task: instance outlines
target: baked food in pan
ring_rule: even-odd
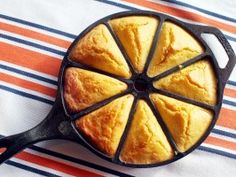
[[[177,154],[188,151],[198,143],[213,122],[213,113],[207,107],[217,105],[217,80],[209,57],[195,62],[191,59],[203,53],[204,49],[199,42],[187,31],[175,23],[167,21],[160,25],[158,19],[153,16],[140,16],[129,16],[112,19],[85,32],[72,49],[69,55],[69,60],[78,63],[78,67],[71,67],[65,68],[64,87],[64,97],[68,110],[74,117],[78,116],[75,125],[79,132],[93,148],[112,159],[118,159],[120,163],[135,164],[150,164],[163,163],[175,158]],[[174,67],[178,68],[168,74],[164,73]],[[143,85],[138,87],[141,79]],[[184,63],[191,60],[189,64]]]
[[[150,108],[144,100],[140,100],[137,104],[137,107],[134,114],[133,120],[131,124],[130,130],[123,148],[120,159],[125,162],[137,164],[147,164],[159,162],[171,159],[173,156],[174,152],[161,128],[154,115]]]
[[[71,52],[69,58],[70,56],[70,59],[78,62],[84,64],[88,65],[107,72],[111,73],[115,75],[122,76],[126,78],[130,78],[131,74],[128,66],[122,54],[114,40],[111,34],[105,25],[101,24],[100,24],[90,31],[79,41]]]
[[[186,61],[202,53],[203,49],[197,40],[181,27],[173,23],[169,22],[164,22],[162,29],[160,33],[160,37],[151,62],[149,66],[148,73],[147,71],[148,76],[153,77],[165,71]]]
[[[189,104],[172,98],[158,94],[151,94],[150,96],[167,126],[171,133],[179,150],[182,152],[186,151],[194,145],[202,136],[208,128],[212,120],[213,116],[212,112],[194,105]]]
[[[122,43],[134,67],[138,73],[142,72],[148,56],[149,52],[158,23],[158,21],[156,18],[144,16],[128,16],[130,17],[125,17],[117,19],[111,20],[109,23],[117,36]]]
[[[65,74],[64,93],[64,97],[66,101],[68,107],[71,112],[77,112],[82,110],[98,102],[110,97],[123,91],[127,89],[127,85],[126,84],[115,79],[101,74],[86,70],[79,68],[71,67],[66,70]]]
[[[84,116],[80,119],[75,122],[76,123],[76,127],[78,127],[81,131],[96,147],[106,154],[112,157],[115,153],[127,122],[129,114],[132,104],[133,100],[133,96],[132,95],[128,95],[117,99],[108,104],[101,108],[89,114]]]
[[[181,70],[171,74],[153,83],[155,88],[162,89],[169,91],[173,93],[179,94],[192,99],[212,105],[216,105],[217,87],[216,89],[217,83],[213,69],[209,61],[205,60],[201,60],[201,61],[195,63]]]

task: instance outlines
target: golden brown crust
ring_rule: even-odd
[[[150,108],[144,100],[139,100],[136,111],[126,140],[121,154],[121,160],[127,163],[142,164],[150,164],[159,162],[167,160],[173,158],[173,151],[170,146],[165,135],[162,130]]]
[[[96,103],[122,92],[127,89],[127,85],[124,83],[120,81],[104,75],[93,72],[78,68],[71,67],[66,69],[65,73],[64,94],[65,101],[68,107],[71,112],[78,112]]]
[[[157,94],[152,94],[150,97],[154,103],[168,128],[172,135],[180,151],[185,152],[195,144],[201,138],[208,128],[211,122],[213,117],[213,113],[207,110],[194,105],[189,104],[169,97]]]
[[[217,83],[216,78],[212,67],[210,62],[206,60],[202,60],[187,67],[179,71],[165,77],[154,83],[154,87],[163,89],[174,93],[179,94],[198,101],[213,105],[217,104],[216,103],[217,89],[216,91]]]
[[[173,73],[152,83],[155,88],[162,89],[177,95],[181,95],[197,101],[212,105],[215,105],[217,100],[217,81],[211,63],[207,60],[202,60],[187,67],[182,69],[181,64],[202,53],[204,50],[197,40],[181,27],[171,22],[164,22],[151,62],[147,69],[147,76],[154,77],[176,66],[180,66],[180,70]],[[137,103],[127,135],[119,157],[122,162],[132,164],[153,164],[174,158],[175,154],[166,137],[163,131],[151,109],[145,100],[140,99]],[[117,98],[104,106],[93,111],[75,120],[75,126],[87,142],[107,156],[113,158],[116,152],[127,123],[134,100],[134,95],[130,94]],[[159,94],[150,93],[150,98],[158,110],[163,120],[174,139],[179,151],[186,152],[198,142],[208,129],[213,119],[213,112],[200,107]],[[76,44],[69,55],[69,59],[74,61],[123,78],[128,79],[132,77],[129,67],[110,31],[105,24],[99,24],[84,35]],[[72,67],[65,69],[64,88],[64,94],[65,102],[69,110],[73,113],[78,112],[115,95],[123,92],[131,87],[131,83],[127,84],[106,75],[83,69]],[[143,70],[159,23],[158,19],[150,16],[128,16],[107,21],[123,46],[136,72],[142,75]]]
[[[148,76],[153,77],[171,68],[172,67],[176,66],[202,53],[204,51],[203,50],[199,43],[189,34],[183,29],[180,27],[170,22],[165,22],[163,25],[157,47],[156,49],[148,70]]]
[[[105,106],[83,117],[75,122],[77,127],[91,142],[95,146],[104,153],[112,157],[115,153],[119,143],[128,119],[129,114],[133,101],[133,95],[127,95],[113,101]]]
[[[118,47],[109,31],[105,25],[100,24],[94,28],[83,37],[76,45],[73,49],[69,56],[70,59],[96,68],[125,78],[130,78],[131,74],[128,66],[121,52]]]
[[[135,69],[140,73],[143,69],[150,49],[153,39],[158,23],[157,19],[152,17],[142,16],[128,16],[130,17],[125,17],[112,20],[109,22],[125,49]]]

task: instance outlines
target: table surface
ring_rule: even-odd
[[[178,1],[159,1],[127,0],[123,1],[109,0],[84,1],[80,0],[53,0],[49,1],[45,0],[38,1],[34,0],[9,0],[0,2],[0,120],[0,135],[7,136],[27,130],[38,124],[47,114],[51,108],[56,94],[57,75],[61,60],[71,42],[80,32],[93,22],[110,14],[122,11],[140,9],[151,10],[166,13],[187,22],[214,26],[222,30],[235,52],[236,50],[236,1],[204,0]],[[194,177],[198,176],[213,177],[222,176],[233,177],[236,173],[236,78],[236,69],[234,69],[226,86],[222,108],[218,121],[211,134],[201,146],[191,154],[176,162],[165,166],[146,169],[137,169],[122,167],[106,162],[79,145],[71,142],[59,140],[47,141],[33,145],[9,160],[0,166],[0,176],[5,177],[69,176],[137,176],[150,177],[169,176],[173,177],[178,176]]]

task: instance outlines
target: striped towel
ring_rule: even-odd
[[[209,0],[205,1],[160,1],[126,0],[122,1],[112,0],[81,1],[75,0],[40,0],[9,0],[0,2],[0,125],[0,136],[6,136],[24,131],[39,123],[47,114],[51,108],[55,98],[57,86],[57,76],[61,61],[67,49],[76,36],[91,23],[110,14],[126,10],[143,9],[156,11],[169,14],[187,22],[210,25],[221,29],[236,52],[236,2],[228,0],[222,1]],[[174,177],[181,176],[192,177],[190,176],[219,177],[223,176],[232,177],[236,175],[236,70],[235,68],[226,86],[223,104],[219,119],[211,134],[201,146],[191,154],[176,162],[165,166],[148,169],[135,169],[123,167],[106,162],[79,145],[68,141],[56,140],[39,143],[26,149],[0,166],[0,177],[14,177],[63,176],[87,176],[91,177],[102,176],[139,176],[143,177],[166,176]]]

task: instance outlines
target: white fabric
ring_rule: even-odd
[[[8,0],[6,1],[0,1],[0,13],[29,21],[77,35],[89,25],[99,19],[113,13],[122,11],[125,9],[104,3],[89,0],[85,1],[79,0],[31,0]],[[162,176],[177,177],[195,177],[199,176],[210,177],[220,177],[225,176],[230,177],[234,177],[236,173],[236,160],[221,156],[211,153],[198,150],[178,161],[169,165],[154,168],[142,169],[138,169],[123,167],[106,162],[79,145],[70,142],[56,141],[44,142],[37,144],[38,146],[64,154],[86,160],[118,171],[122,171],[128,174],[141,177],[158,177]],[[2,90],[0,90],[0,134],[5,135],[9,135],[26,130],[38,124],[47,114],[51,108],[51,105],[24,97]],[[190,1],[188,2],[205,9],[236,18],[236,1],[212,1]],[[10,177],[14,176],[21,177],[41,176],[6,164],[0,165],[0,177]],[[77,167],[89,170],[107,176],[113,176],[108,174],[85,166],[67,162]],[[44,33],[70,40],[69,38],[43,31]],[[231,80],[235,80],[236,72],[234,68],[234,73],[231,77]],[[231,41],[234,50],[236,50],[236,43]],[[39,168],[41,167],[31,164],[32,167]],[[57,174],[64,176],[62,172]],[[44,153],[40,156],[46,156]],[[12,161],[16,161],[13,157]],[[50,168],[46,171],[50,172]],[[56,159],[54,157],[49,158]],[[34,29],[40,31],[39,29]]]

